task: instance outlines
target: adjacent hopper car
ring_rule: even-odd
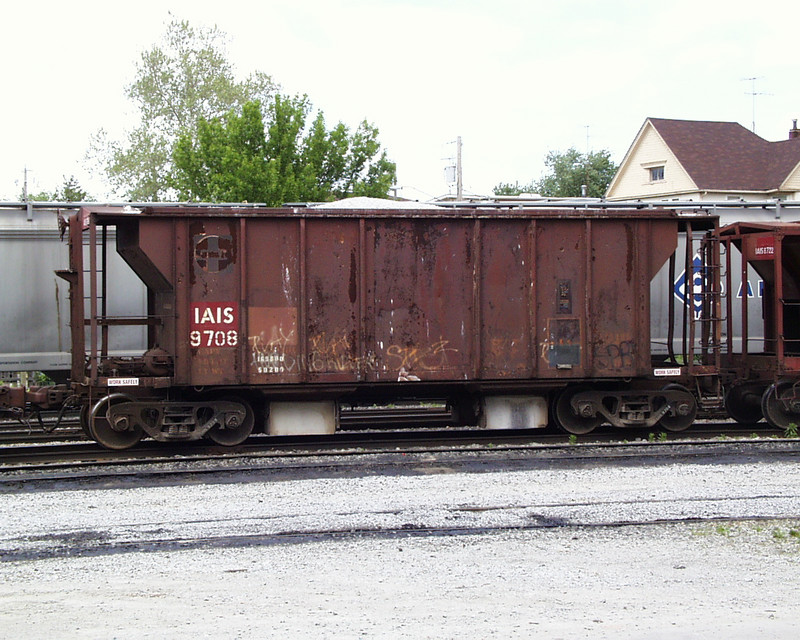
[[[760,356],[776,365],[758,368],[744,338],[745,354],[731,354],[732,329],[725,320],[726,260],[743,245],[746,266],[751,229],[719,230],[714,215],[683,215],[667,209],[381,209],[145,206],[131,211],[116,207],[84,207],[68,219],[69,266],[58,274],[68,282],[72,361],[69,387],[0,391],[0,406],[79,404],[86,434],[107,448],[124,449],[146,436],[164,442],[208,438],[225,446],[240,443],[255,431],[276,434],[334,433],[341,405],[427,399],[446,400],[460,423],[496,428],[541,428],[553,423],[570,433],[586,434],[600,424],[678,430],[689,428],[701,407],[721,404],[727,389],[733,417],[751,418],[765,396],[765,418],[779,426],[795,408],[791,303],[784,303],[784,289],[798,271],[793,251],[775,250],[786,266],[768,287],[777,320]],[[680,269],[688,274],[684,302],[659,301],[669,324],[668,349],[651,349],[652,281],[666,270],[671,283]],[[114,272],[109,272],[109,237],[115,237],[116,251],[146,290],[146,313],[130,316]],[[147,346],[140,356],[119,356],[112,348],[115,332],[145,331]],[[766,230],[780,248],[788,224]]]
[[[762,312],[758,318],[749,313],[746,294],[740,297],[726,296],[723,315],[725,323],[721,363],[721,373],[726,383],[725,408],[731,417],[742,423],[756,422],[762,418],[775,427],[784,430],[800,422],[800,224],[795,222],[767,221],[763,222],[737,222],[715,231],[714,240],[722,246],[722,280],[727,291],[734,291],[738,276],[745,282],[748,265],[761,278],[759,295],[762,300]],[[732,256],[740,257],[740,271],[737,275]],[[755,324],[764,330],[753,330]],[[739,349],[733,343],[738,337]],[[734,318],[740,319],[735,327]]]
[[[64,216],[80,208],[75,204],[28,203],[31,207],[0,204],[0,272],[2,276],[0,314],[0,375],[13,381],[19,372],[42,372],[55,381],[67,382],[70,368],[69,300],[67,283],[55,275],[56,271],[66,268],[68,257],[63,244],[58,224],[59,212]],[[111,303],[126,315],[142,315],[146,313],[146,291],[142,284],[113,250],[115,239],[112,232],[106,236],[110,249],[106,271],[115,284],[116,297],[112,294]],[[117,331],[109,347],[112,353],[123,355],[141,353],[145,345],[145,330],[141,327],[131,327],[124,331]]]

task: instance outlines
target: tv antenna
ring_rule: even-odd
[[[741,80],[751,82],[751,91],[745,93],[752,96],[752,130],[755,134],[755,114],[756,96],[760,96],[773,95],[768,93],[756,91],[756,81],[764,78],[762,77],[748,77]]]

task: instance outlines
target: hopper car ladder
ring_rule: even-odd
[[[82,271],[83,325],[87,330],[89,340],[84,349],[86,356],[88,377],[92,384],[97,383],[100,376],[102,363],[110,358],[109,345],[109,329],[113,326],[149,326],[161,323],[161,319],[147,315],[142,317],[120,316],[109,315],[108,298],[109,287],[108,276],[108,256],[109,226],[114,226],[111,221],[98,222],[97,214],[89,213],[83,227],[88,227],[88,244],[83,239],[83,233],[80,234],[82,239],[82,249],[75,248],[76,255],[80,256],[80,270]]]
[[[706,409],[722,409],[724,395],[719,375],[722,357],[722,333],[721,314],[723,293],[721,289],[722,264],[720,258],[720,240],[705,231],[698,238],[692,228],[691,220],[685,222],[685,249],[683,259],[685,283],[680,312],[676,313],[674,295],[669,296],[669,324],[668,345],[669,359],[674,363],[683,365],[696,384],[695,391],[702,407]],[[670,282],[675,283],[676,257],[673,253],[669,263]],[[681,354],[675,353],[675,331],[680,328]],[[695,261],[699,257],[699,267]]]

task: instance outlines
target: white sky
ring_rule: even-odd
[[[353,127],[364,117],[380,129],[380,141],[398,167],[398,183],[407,197],[425,198],[446,193],[445,158],[455,156],[455,138],[462,136],[464,189],[487,195],[498,182],[527,182],[540,177],[548,150],[608,150],[619,163],[646,117],[733,121],[753,126],[753,83],[744,79],[755,77],[755,132],[769,140],[786,139],[793,118],[800,118],[800,66],[795,36],[799,11],[794,2],[772,0],[750,3],[710,0],[647,2],[639,0],[340,0],[139,0],[135,3],[31,0],[6,4],[0,13],[3,19],[0,116],[0,200],[16,200],[22,189],[23,168],[28,167],[30,191],[55,190],[72,174],[97,199],[111,198],[104,185],[89,178],[83,160],[91,134],[103,127],[119,137],[132,122],[133,106],[124,97],[141,53],[161,41],[171,14],[198,27],[216,25],[229,36],[228,56],[241,78],[256,69],[271,75],[287,93],[306,93],[330,126],[340,120]]]

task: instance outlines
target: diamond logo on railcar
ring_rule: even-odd
[[[201,235],[194,238],[194,248],[195,259],[199,267],[208,273],[217,273],[225,271],[232,263],[233,251],[233,238],[229,235]]]

